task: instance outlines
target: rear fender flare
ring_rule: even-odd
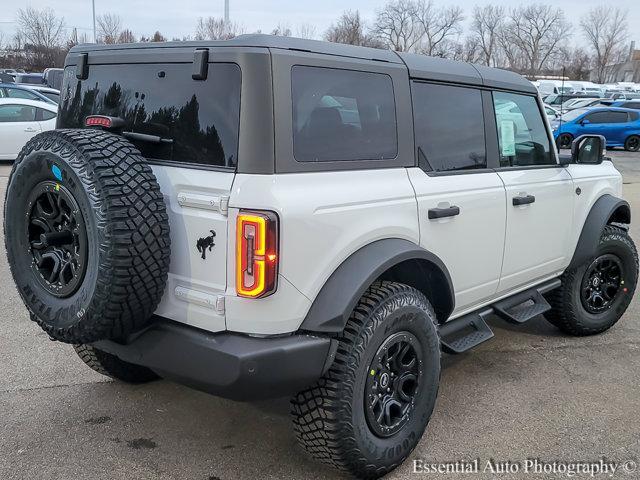
[[[338,333],[342,331],[359,300],[369,286],[386,272],[403,262],[416,260],[429,263],[431,268],[438,273],[438,279],[446,284],[446,292],[438,298],[436,311],[440,312],[441,316],[448,317],[455,305],[454,289],[449,272],[443,262],[434,254],[407,240],[399,239],[386,239],[373,242],[361,248],[350,256],[333,272],[316,297],[299,330],[326,333]]]

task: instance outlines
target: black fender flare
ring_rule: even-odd
[[[630,204],[626,201],[608,194],[604,194],[595,202],[587,216],[580,235],[571,261],[567,269],[572,269],[581,265],[595,255],[601,235],[606,225],[613,222],[618,223],[629,224],[631,220]]]
[[[325,283],[313,302],[305,319],[301,325],[299,330],[326,333],[338,333],[342,331],[357,303],[368,287],[379,277],[393,267],[408,260],[417,260],[429,262],[439,275],[447,284],[448,294],[439,295],[440,309],[447,318],[455,306],[454,290],[450,275],[442,260],[434,254],[407,240],[395,238],[379,240],[366,245],[349,256],[332,274]]]

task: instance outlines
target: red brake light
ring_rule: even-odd
[[[237,218],[236,229],[236,291],[239,296],[251,298],[264,297],[274,292],[277,284],[278,248],[278,223],[277,216],[272,212],[241,211]]]
[[[112,119],[106,116],[87,116],[85,122],[85,126],[97,126],[105,128],[111,128],[113,124]]]

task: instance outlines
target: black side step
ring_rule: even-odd
[[[542,295],[544,293],[560,286],[560,280],[557,279],[540,286],[525,291],[497,302],[492,305],[495,314],[510,323],[519,324],[523,323],[533,318],[550,310],[552,308]]]
[[[447,353],[456,354],[464,352],[492,338],[494,334],[486,322],[484,317],[492,313],[492,309],[489,308],[483,311],[471,313],[445,323],[439,326],[439,332],[442,350]]]
[[[464,352],[492,338],[494,334],[484,319],[494,313],[503,319],[512,323],[519,324],[547,311],[551,308],[542,295],[560,286],[562,282],[558,279],[553,279],[543,284],[497,302],[483,309],[446,322],[438,327],[442,351],[447,353],[456,354]]]

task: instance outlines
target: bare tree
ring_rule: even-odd
[[[221,18],[210,17],[204,18],[200,17],[196,26],[195,39],[198,40],[225,40],[233,38],[243,33],[242,27],[233,22],[226,22]]]
[[[292,35],[291,29],[290,27],[287,23],[281,22],[276,26],[276,28],[272,30],[271,35],[289,37],[293,36]]]
[[[298,38],[309,39],[316,39],[316,30],[315,26],[309,23],[304,23],[297,26],[296,31],[296,35]]]
[[[18,34],[25,44],[29,44],[33,46],[48,49],[53,49],[58,48],[62,45],[64,38],[64,29],[65,25],[64,18],[58,18],[53,10],[49,8],[38,10],[28,6],[27,8],[18,10],[17,16]]]
[[[374,34],[390,48],[402,52],[410,51],[422,40],[421,27],[416,21],[416,17],[417,3],[411,0],[393,0],[388,3],[378,13],[373,29]]]
[[[514,54],[522,58],[524,72],[530,75],[534,75],[545,68],[551,57],[559,52],[559,48],[571,35],[571,25],[567,22],[561,9],[541,4],[532,4],[527,6],[515,8],[510,11],[508,23],[505,27],[502,39],[503,48],[512,61]],[[516,65],[510,65],[512,69]]]
[[[589,11],[580,21],[580,25],[584,35],[594,53],[594,61],[596,73],[596,80],[600,83],[605,82],[605,67],[618,59],[628,37],[628,26],[626,18],[627,12],[618,8],[611,8],[607,6],[599,6]]]
[[[420,43],[419,48],[420,52],[428,55],[443,56],[449,56],[448,53],[455,49],[455,45],[451,41],[451,37],[457,36],[461,34],[462,28],[461,24],[464,19],[463,10],[457,6],[452,6],[440,8],[435,6],[433,0],[415,2],[413,9],[412,9],[416,24],[419,28]]]
[[[57,17],[52,9],[46,8],[40,10],[30,7],[18,10],[17,17],[17,30],[14,38],[15,48],[28,54],[30,67],[36,69],[44,68],[59,64],[64,58],[64,52],[63,47],[66,39],[64,34],[65,24],[64,19]]]
[[[498,66],[499,36],[504,25],[504,16],[505,12],[504,7],[490,4],[482,7],[476,6],[473,13],[473,19],[471,25],[471,33],[482,53],[481,62],[488,66]]]
[[[117,43],[123,44],[126,43],[134,43],[136,42],[136,38],[132,31],[129,29],[123,29],[119,34],[117,39]]]
[[[336,23],[331,25],[324,35],[325,40],[336,43],[373,47],[376,48],[384,48],[385,46],[381,41],[371,35],[366,33],[366,25],[358,10],[354,11],[345,11],[341,16]]]
[[[77,28],[74,27],[68,40],[66,46],[67,50],[77,45],[89,43],[88,35],[85,33],[78,34]]]
[[[119,15],[111,13],[105,13],[97,17],[96,20],[98,43],[113,44],[117,43],[118,38],[122,28],[122,20]]]
[[[482,55],[482,50],[479,44],[477,36],[470,35],[465,38],[464,42],[448,42],[452,44],[446,49],[450,52],[447,57],[460,61],[472,63],[478,63],[481,59]]]

